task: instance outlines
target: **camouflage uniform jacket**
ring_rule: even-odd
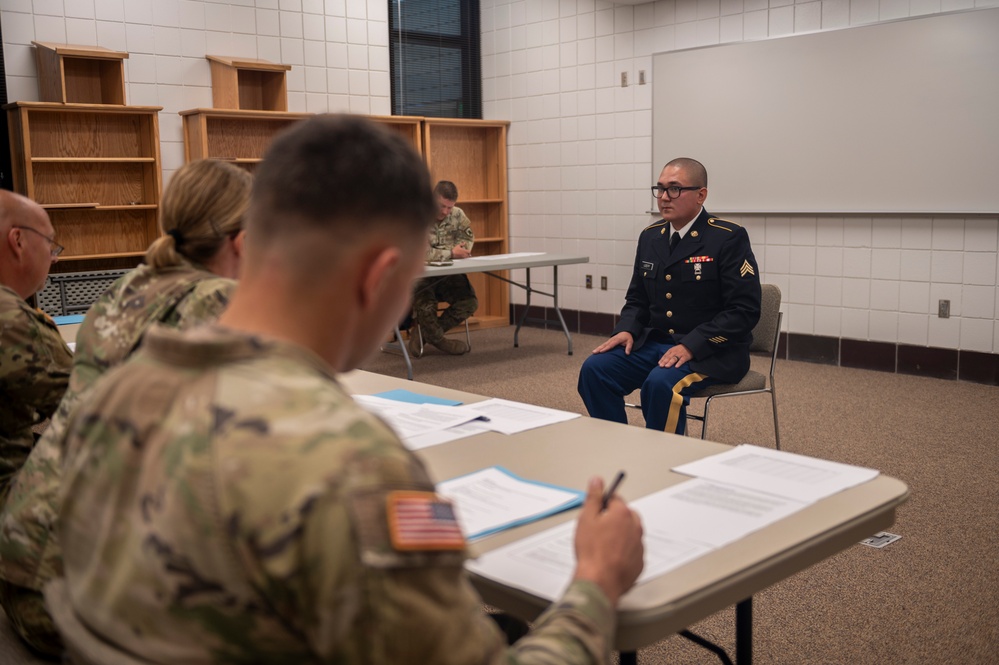
[[[451,250],[455,247],[462,247],[471,252],[474,242],[474,236],[470,221],[463,211],[457,207],[453,207],[450,213],[442,220],[438,222],[430,232],[430,244],[426,256],[426,261],[446,261],[451,259]]]
[[[52,319],[42,312],[32,309],[25,300],[8,287],[0,285],[0,504],[13,477],[24,463],[35,443],[31,427],[51,417],[67,388],[73,357]]]
[[[508,649],[497,627],[485,615],[463,569],[464,551],[398,551],[391,545],[386,504],[391,490],[416,490],[432,497],[434,488],[423,465],[382,421],[358,407],[339,385],[328,365],[302,347],[216,328],[179,333],[155,327],[134,357],[108,374],[72,414],[67,436],[64,493],[58,531],[65,548],[65,579],[74,607],[92,632],[114,648],[157,663],[231,663],[514,664],[607,662],[615,615],[605,596],[590,582],[575,582],[558,603],[538,619],[533,634]]]
[[[81,397],[107,369],[120,363],[135,350],[147,328],[153,323],[184,329],[216,320],[228,303],[235,281],[217,276],[186,261],[179,266],[158,271],[144,265],[119,278],[90,308],[78,332],[76,350],[68,389],[51,423],[11,485],[10,494],[0,516],[0,577],[19,586],[40,591],[47,581],[61,574],[61,551],[53,531],[58,509],[57,499],[61,473],[61,453],[58,445],[67,417]]]

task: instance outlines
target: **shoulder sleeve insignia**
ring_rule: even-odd
[[[387,515],[392,546],[396,551],[440,551],[463,550],[465,546],[465,539],[457,520],[451,503],[438,497],[434,492],[394,491],[387,496]]]
[[[740,268],[740,274],[743,278],[747,275],[754,275],[755,277],[755,272],[748,260],[744,260],[744,262]]]

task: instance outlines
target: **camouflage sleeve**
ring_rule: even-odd
[[[183,330],[215,322],[228,305],[237,283],[232,279],[221,278],[201,280],[195,287],[175,308],[176,327]]]
[[[472,229],[470,220],[462,209],[457,209],[459,213],[456,234],[456,246],[460,246],[471,252],[474,244],[474,233]]]
[[[430,244],[426,256],[426,261],[445,261],[452,258],[452,248],[461,246],[471,252],[474,242],[474,233],[472,229],[470,220],[460,208],[455,207],[447,217],[436,225],[430,234]]]
[[[66,389],[73,361],[72,353],[62,338],[55,324],[46,314],[23,309],[14,316],[5,316],[0,323],[0,337],[3,341],[0,350],[0,380],[5,391],[38,413],[36,423],[49,417],[54,412]]]
[[[33,444],[32,426],[50,417],[55,411],[67,387],[72,364],[72,355],[54,323],[44,313],[32,311],[25,305],[5,310],[0,318],[0,429],[0,497],[4,494],[11,480],[25,462]]]
[[[482,611],[482,602],[472,587],[463,566],[465,552],[427,549],[400,551],[393,546],[386,506],[389,492],[400,489],[433,493],[433,486],[421,464],[399,446],[397,450],[359,459],[340,475],[344,487],[339,496],[329,495],[312,505],[303,529],[302,558],[315,563],[299,591],[306,604],[295,609],[297,617],[307,617],[305,631],[314,651],[331,662],[377,662],[403,665],[423,663],[480,663],[533,665],[607,663],[615,616],[605,596],[593,584],[575,583],[561,600],[542,616],[534,632],[509,649],[495,623]]]

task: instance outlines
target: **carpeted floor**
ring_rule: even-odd
[[[903,538],[881,550],[857,545],[754,596],[755,662],[770,664],[999,663],[999,407],[999,387],[779,360],[776,378],[784,450],[876,468],[909,484],[911,495],[890,531]],[[512,348],[512,327],[472,332],[472,353],[450,358],[433,349],[414,362],[417,381],[584,413],[575,389],[579,365],[602,338],[574,335],[575,356],[568,356],[561,332],[523,329],[520,349]],[[767,395],[716,401],[712,408],[710,439],[723,442],[773,445],[773,431]],[[675,635],[639,652],[640,664],[717,663],[716,657]],[[734,653],[734,610],[730,608],[690,628]],[[401,357],[379,352],[364,365],[370,371],[406,377]],[[633,425],[642,426],[641,412],[629,410]],[[754,368],[765,371],[766,361],[754,358]]]

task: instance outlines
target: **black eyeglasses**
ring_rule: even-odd
[[[651,190],[655,198],[661,198],[665,192],[669,201],[680,196],[685,191],[698,190],[702,188],[698,186],[683,187],[679,186],[672,186],[664,187],[659,185],[651,186]]]
[[[13,228],[30,231],[40,236],[50,244],[50,253],[52,258],[56,258],[63,252],[64,247],[54,241],[54,237],[50,237],[31,227],[23,226],[13,226]]]

